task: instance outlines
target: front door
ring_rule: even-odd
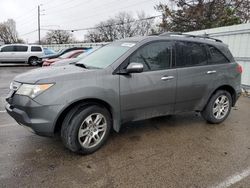
[[[176,87],[176,69],[171,69],[172,63],[172,50],[173,46],[171,41],[159,41],[157,42],[150,43],[141,47],[127,59],[127,64],[134,62],[138,63],[142,63],[144,67],[144,71],[141,73],[133,73],[129,75],[120,75],[120,99],[122,120],[125,121],[145,119],[152,117],[170,114],[174,112],[175,93]]]
[[[5,46],[1,48],[0,57],[0,62],[10,62],[12,58],[15,53],[14,50],[14,46],[12,45],[8,45],[10,46]]]
[[[11,57],[13,58],[13,61],[25,61],[27,60],[27,56],[28,46],[22,45],[15,45],[14,48],[15,52],[15,56]]]

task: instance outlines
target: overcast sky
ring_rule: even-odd
[[[169,0],[98,0],[0,0],[0,22],[6,21],[7,19],[11,18],[16,21],[17,30],[21,38],[28,42],[34,42],[38,40],[38,36],[37,27],[37,7],[41,4],[42,15],[41,18],[41,28],[52,29],[78,29],[92,27],[96,24],[109,18],[122,11],[128,12],[135,16],[137,12],[144,11],[147,15],[152,16],[159,15],[159,12],[155,11],[154,6],[160,2],[166,3]],[[79,40],[83,40],[84,38],[85,31],[78,31],[74,33],[74,37]],[[41,37],[45,36],[46,31],[41,31]]]

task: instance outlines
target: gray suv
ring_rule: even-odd
[[[200,112],[206,121],[214,124],[223,122],[229,114],[232,106],[234,106],[241,92],[240,86],[242,69],[234,60],[227,46],[220,41],[216,39],[173,33],[165,33],[160,35],[125,39],[111,43],[99,49],[76,64],[58,67],[42,68],[33,70],[15,77],[10,86],[11,90],[7,98],[6,110],[19,124],[28,127],[38,135],[49,136],[59,133],[65,146],[72,151],[87,154],[94,152],[102,146],[107,139],[111,130],[119,131],[122,123],[190,111]]]

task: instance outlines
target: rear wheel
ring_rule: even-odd
[[[38,64],[38,58],[36,57],[30,57],[28,61],[28,64],[32,66],[37,66]]]
[[[61,131],[61,137],[64,144],[67,148],[74,152],[78,152],[84,154],[89,154],[94,152],[100,148],[104,144],[107,139],[110,132],[111,127],[112,123],[110,114],[105,108],[95,105],[86,107],[77,107],[69,112],[66,117],[63,123]]]
[[[209,123],[213,123],[214,124],[223,122],[228,116],[231,110],[232,102],[232,98],[230,93],[224,90],[218,90],[210,99],[207,105],[203,111],[201,113],[204,119],[208,121]]]

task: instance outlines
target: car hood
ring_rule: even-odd
[[[66,65],[68,66],[49,67],[38,68],[19,75],[14,78],[14,81],[24,83],[28,83],[32,84],[37,83],[44,83],[55,82],[58,80],[62,81],[63,80],[68,79],[72,79],[77,78],[77,74],[83,74],[83,72],[91,72],[95,71],[94,69],[88,70],[90,69],[85,69],[81,67],[78,67],[74,65]]]
[[[47,59],[56,58],[60,56],[62,54],[52,54],[48,55],[45,55],[40,58],[44,59]]]
[[[71,64],[73,64],[79,61],[79,58],[69,58],[71,59],[66,59],[60,60],[52,64],[51,66],[63,66]]]

